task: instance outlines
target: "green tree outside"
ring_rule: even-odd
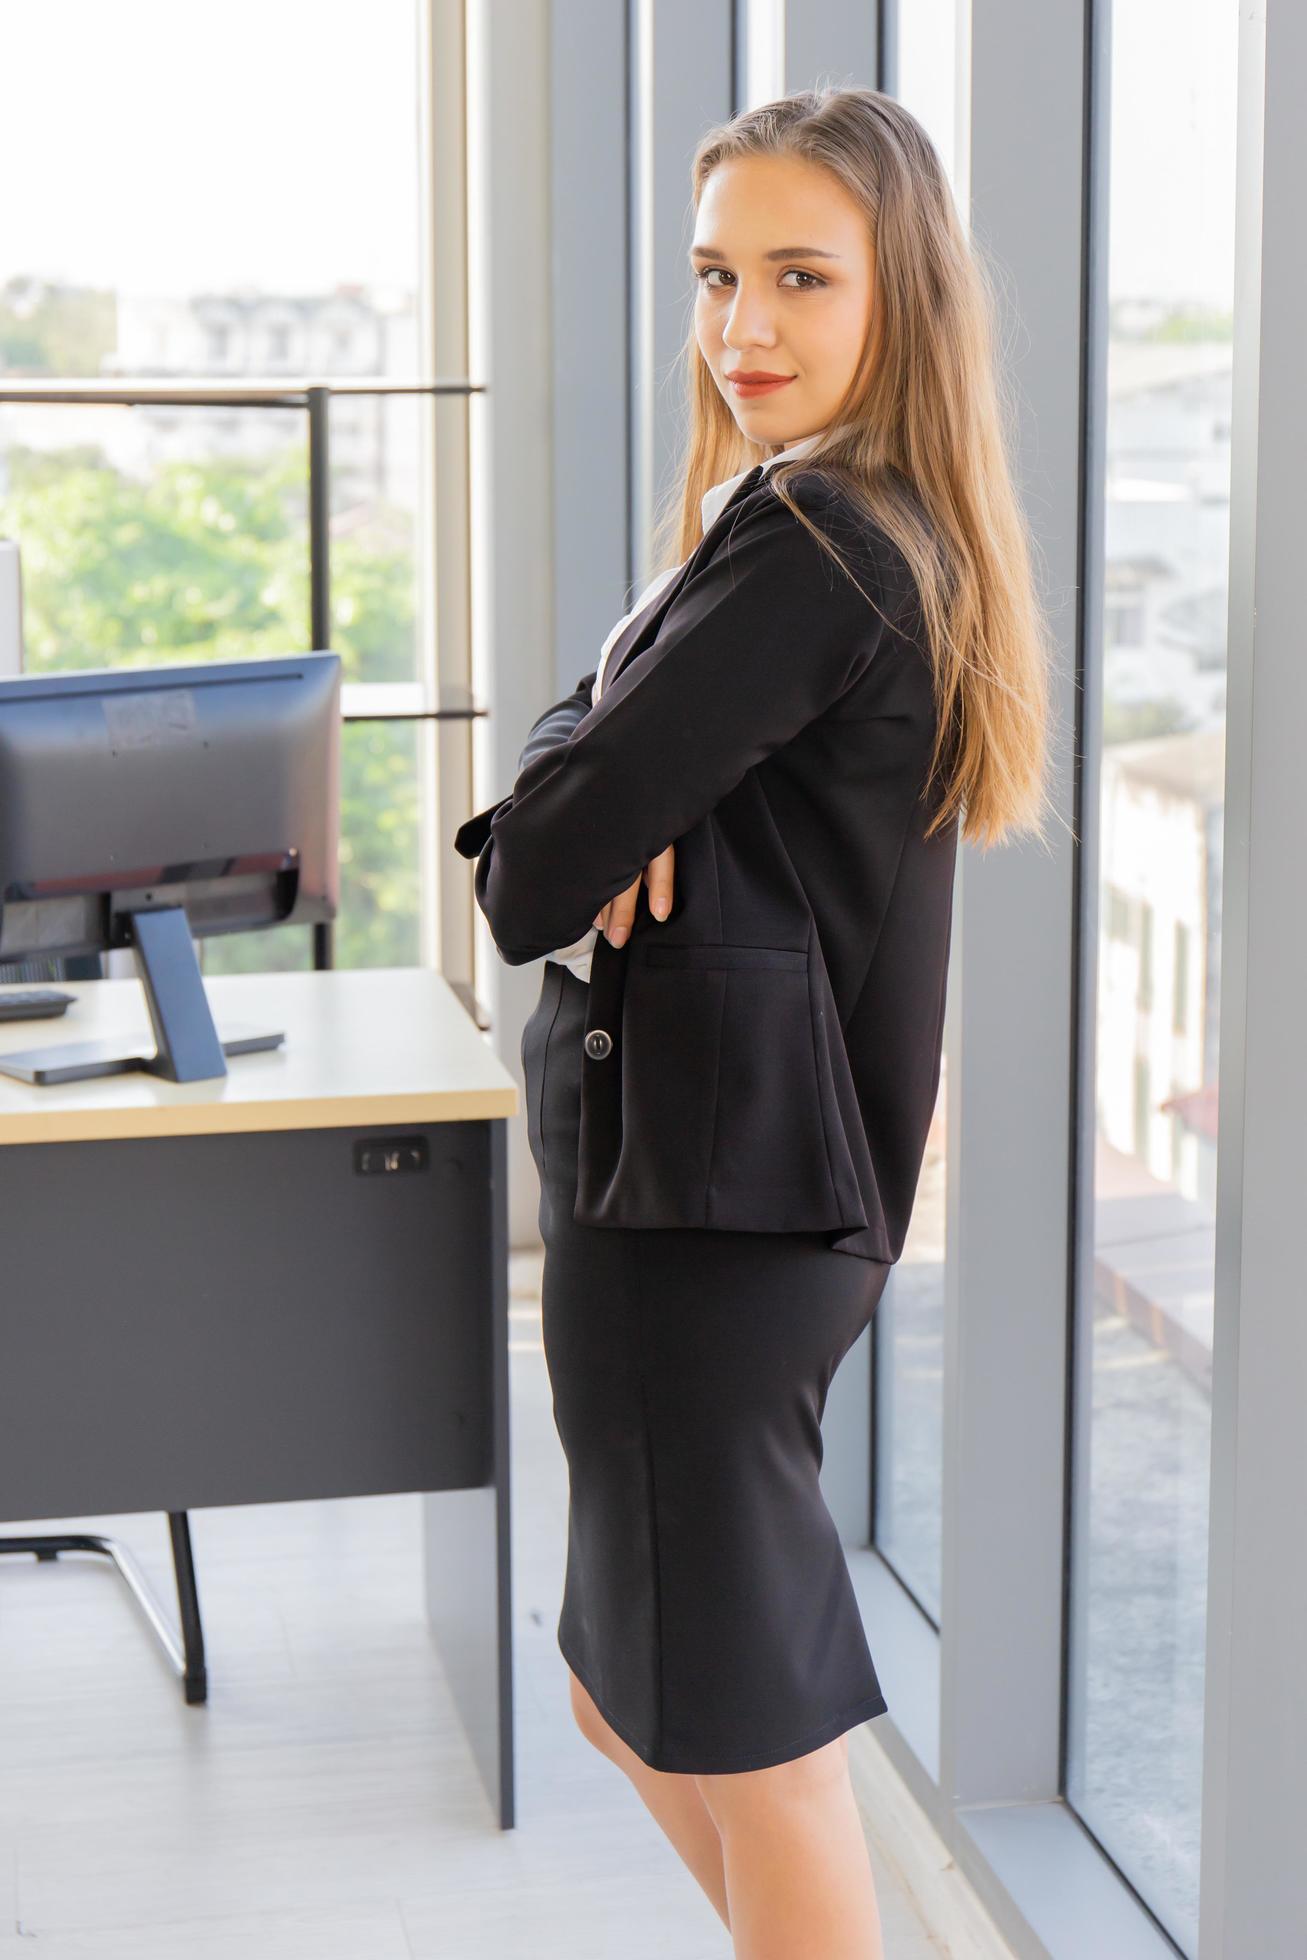
[[[8,490],[0,500],[0,535],[16,539],[22,552],[26,665],[34,673],[273,657],[305,650],[308,630],[307,461],[302,441],[273,458],[166,462],[145,483],[121,473],[93,446],[48,453],[15,447],[7,451]],[[335,937],[336,965],[346,967],[411,965],[419,959],[417,734],[420,724],[354,724],[343,731],[341,771],[341,902]],[[332,541],[332,647],[342,658],[343,680],[375,682],[412,677],[413,552],[394,543],[406,513],[381,509],[369,527]],[[204,970],[211,973],[308,968],[312,962],[311,928],[295,927],[202,941]]]

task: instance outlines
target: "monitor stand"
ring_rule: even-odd
[[[220,1078],[228,1074],[225,1056],[276,1048],[284,1041],[284,1031],[265,1032],[238,1024],[227,1024],[221,1035],[213,1020],[184,907],[178,906],[128,913],[133,946],[151,1020],[155,1046],[152,1051],[147,1038],[115,1038],[47,1045],[41,1048],[0,1054],[0,1071],[38,1086],[133,1071],[152,1073],[166,1080],[182,1082]]]

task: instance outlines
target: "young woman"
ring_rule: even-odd
[[[841,87],[793,95],[736,117],[703,140],[693,163],[695,297],[685,467],[665,521],[672,560],[612,630],[595,669],[531,728],[512,793],[458,832],[499,951],[510,964],[544,956],[542,994],[521,1042],[530,1139],[541,1182],[544,1346],[570,1481],[568,1560],[558,1635],[581,1728],[629,1777],[750,1960],[869,1960],[883,1951],[872,1876],[847,1770],[848,1730],[886,1709],[836,1530],[819,1489],[822,1414],[833,1373],[871,1317],[905,1237],[938,1084],[956,840],[1043,831],[1048,647],[1004,447],[989,288],[963,234],[937,155],[917,121],[885,94]]]

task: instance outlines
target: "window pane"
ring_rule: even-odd
[[[419,286],[419,130],[416,105],[417,0],[380,0],[324,7],[307,0],[225,0],[220,14],[168,0],[42,0],[40,5],[5,8],[4,55],[10,83],[0,124],[0,182],[39,187],[39,194],[7,197],[0,246],[0,369],[71,375],[411,374],[415,358],[415,299]]]
[[[350,723],[342,730],[340,904],[334,935],[334,965],[339,968],[407,966],[421,964],[421,915],[419,831],[419,744],[429,740],[428,724],[401,721],[392,723]],[[312,928],[286,927],[209,939],[202,942],[202,969],[207,974],[306,969],[312,966]]]
[[[874,1543],[937,1629],[941,1618],[943,1385],[947,1100],[948,1054],[942,1060],[940,1084],[907,1241],[875,1316],[876,1359],[874,1444],[876,1461]]]
[[[1093,1242],[1078,1301],[1067,1798],[1186,1952],[1196,1950],[1204,1661],[1213,1286],[1226,651],[1236,43],[1236,0],[1142,0],[1111,10],[1110,94],[1102,140],[1110,141],[1105,537],[1093,1104],[1095,1119]]]
[[[166,0],[51,0],[6,22],[6,58],[33,86],[10,92],[0,142],[8,182],[40,182],[41,198],[15,200],[0,233],[0,385],[25,379],[269,380],[415,378],[427,366],[418,349],[422,143],[418,98],[419,0],[382,0],[324,10],[293,0],[274,8],[233,0],[216,35],[210,17]],[[255,658],[298,652],[310,645],[307,416],[301,407],[94,406],[0,403],[0,534],[17,540],[22,558],[25,662],[29,672]],[[329,412],[331,633],[347,685],[432,682],[433,404],[418,396],[336,394]],[[405,964],[420,958],[418,793],[433,793],[414,724],[382,722],[345,729],[342,792],[342,912],[335,938],[337,964]],[[309,965],[312,935],[299,929],[209,943],[204,960],[209,971]]]
[[[330,564],[333,647],[351,649],[346,678],[353,683],[414,682],[429,671],[422,649],[434,644],[434,615],[420,598],[432,573],[432,548],[418,549],[424,539],[433,543],[431,403],[426,398],[405,394],[382,396],[342,395],[332,398],[328,420],[330,463]]]
[[[966,95],[964,84],[965,58],[970,36],[970,0],[899,0],[896,13],[897,97],[926,129],[960,202],[965,199],[961,136],[964,124]]]
[[[14,408],[12,417],[43,418],[47,431],[73,417],[87,433],[80,443],[44,451],[12,442],[5,454],[7,491],[0,499],[0,534],[18,537],[22,544],[25,666],[32,672],[265,658],[301,651],[308,645],[307,489],[304,417],[293,410]],[[336,965],[389,965],[419,962],[417,723],[356,724],[345,729],[342,764],[342,909],[335,942]],[[332,639],[346,682],[403,675],[412,643],[412,565],[403,542],[362,523],[332,527]],[[234,936],[209,946],[206,972],[293,968],[312,963],[308,930]],[[137,441],[132,425],[143,416],[163,423],[167,442]],[[130,466],[143,449],[152,456],[141,475]]]
[[[26,670],[37,672],[265,657],[304,651],[308,640],[307,463],[305,417],[293,409],[140,408],[6,404],[0,410],[6,439],[0,452],[0,534],[17,540],[21,552]]]
[[[947,1060],[945,1056],[908,1239],[876,1315],[874,1543],[936,1628],[941,1612],[943,1363],[947,1104]],[[916,0],[898,8],[898,97],[925,128],[940,156],[961,209],[967,196],[956,175],[963,69],[961,58],[970,33],[970,0]]]

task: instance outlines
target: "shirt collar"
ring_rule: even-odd
[[[710,487],[704,494],[701,501],[702,523],[705,534],[751,470],[760,466],[752,465],[729,478]],[[820,431],[786,446],[775,455],[765,459],[761,465],[764,474],[774,464],[809,452],[822,438],[826,431]]]

